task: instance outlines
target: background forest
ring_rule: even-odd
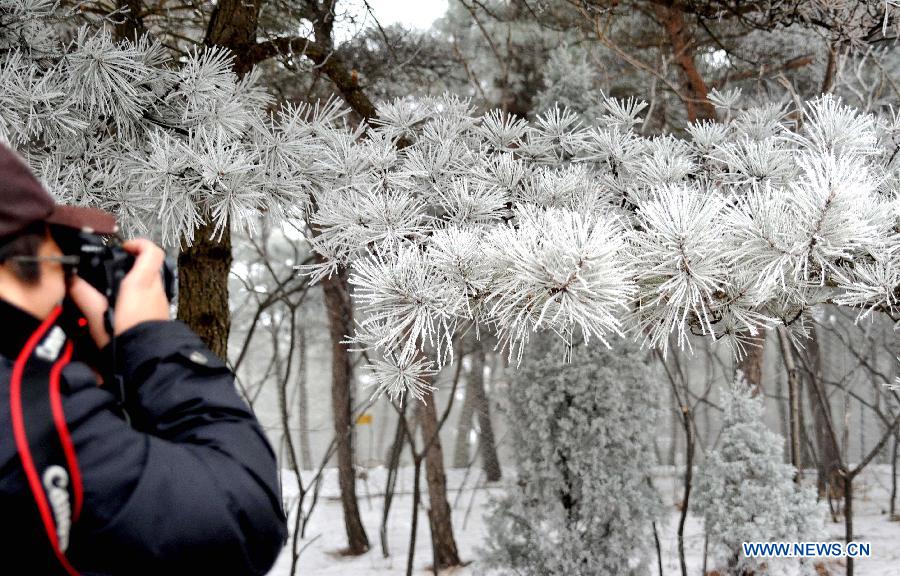
[[[281,460],[292,537],[272,574],[444,573],[453,574],[899,574],[897,492],[900,399],[897,395],[900,181],[900,54],[896,49],[900,4],[892,0],[458,0],[439,1],[282,0],[0,0],[0,137],[22,153],[60,200],[115,210],[129,233],[148,235],[166,246],[179,271],[176,313],[234,368],[240,392],[261,419]],[[759,561],[740,554],[741,541],[872,541],[872,558]]]

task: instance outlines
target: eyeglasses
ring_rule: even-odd
[[[5,259],[9,261],[23,263],[57,262],[61,265],[66,276],[73,276],[75,273],[75,269],[80,262],[80,256],[74,255],[46,256],[23,256],[12,256]]]
[[[8,261],[12,261],[26,263],[49,262],[57,262],[63,265],[68,265],[72,266],[77,265],[80,261],[80,256],[74,255],[62,255],[60,256],[13,256],[6,259]]]

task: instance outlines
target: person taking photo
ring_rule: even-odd
[[[0,144],[0,509],[3,513],[0,535],[4,574],[159,575],[199,574],[246,575],[266,574],[286,540],[286,522],[281,501],[275,456],[258,421],[234,389],[233,374],[186,325],[170,319],[163,277],[164,252],[148,240],[129,240],[120,247],[133,257],[133,265],[121,280],[113,302],[77,274],[84,259],[71,244],[71,238],[107,238],[118,232],[115,220],[109,213],[87,208],[56,205],[19,156]]]

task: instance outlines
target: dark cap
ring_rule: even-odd
[[[22,159],[5,145],[0,144],[0,237],[7,237],[15,234],[33,223],[41,221],[73,228],[98,234],[112,234],[118,231],[115,216],[102,210],[86,207],[57,205],[51,195],[47,192]]]

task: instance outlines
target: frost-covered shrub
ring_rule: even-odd
[[[696,511],[703,515],[711,550],[730,575],[761,574],[797,576],[812,572],[812,565],[796,559],[755,559],[743,557],[741,542],[788,542],[817,540],[823,528],[823,511],[817,502],[814,491],[806,487],[799,488],[793,481],[795,469],[783,460],[783,437],[767,428],[763,421],[763,401],[754,395],[741,376],[737,381],[725,395],[725,411],[722,434],[716,448],[710,451],[698,477],[694,503]]]
[[[546,69],[543,88],[536,96],[536,110],[549,110],[556,106],[572,110],[580,114],[582,119],[587,122],[592,122],[601,115],[604,110],[595,85],[596,69],[588,60],[588,55],[584,49],[578,46],[571,47],[564,45],[552,50]]]
[[[647,574],[644,562],[655,557],[649,546],[653,542],[651,522],[660,516],[660,498],[647,479],[653,459],[652,436],[646,433],[657,421],[657,374],[646,363],[646,352],[623,342],[613,352],[600,345],[578,345],[572,350],[571,363],[565,363],[566,346],[556,338],[543,337],[534,342],[534,354],[529,354],[515,374],[510,390],[510,425],[518,479],[507,495],[496,502],[488,520],[489,538],[486,556],[488,565],[504,573],[547,575]]]

